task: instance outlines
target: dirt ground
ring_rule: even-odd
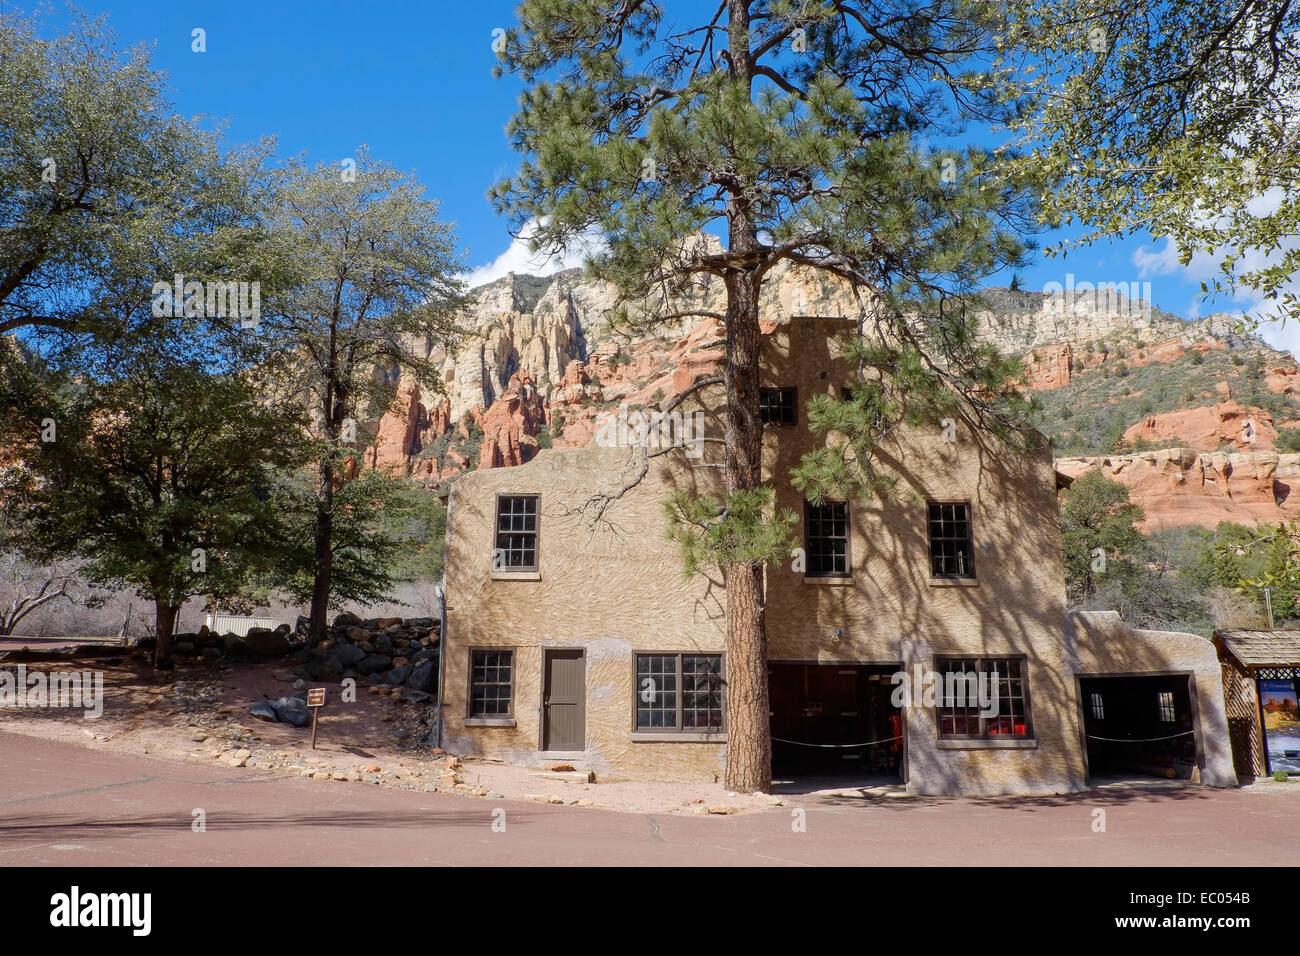
[[[341,702],[341,684],[314,682],[297,687],[290,661],[273,661],[229,666],[221,662],[177,661],[176,670],[166,676],[124,653],[123,657],[54,664],[26,664],[28,672],[58,670],[103,671],[104,697],[102,717],[88,718],[79,709],[0,709],[0,727],[10,732],[76,744],[91,749],[262,770],[323,781],[445,793],[482,799],[513,799],[640,812],[730,815],[789,803],[792,797],[729,793],[722,785],[619,781],[584,782],[577,774],[551,774],[546,766],[523,768],[482,760],[459,759],[415,742],[426,739],[437,718],[434,704],[409,702],[387,687],[357,684],[355,702]],[[310,749],[311,728],[261,720],[247,713],[250,706],[262,700],[295,695],[305,686],[327,687],[327,705],[321,713],[316,750]]]

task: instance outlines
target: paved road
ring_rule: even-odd
[[[571,864],[876,865],[977,864],[986,865],[1291,864],[1300,847],[1300,783],[1294,793],[1195,790],[1123,792],[1025,800],[805,798],[806,832],[794,832],[790,806],[732,818],[636,814],[386,790],[370,785],[283,778],[260,772],[119,755],[0,732],[0,865],[254,865],[258,864],[387,865]],[[191,830],[195,807],[206,811],[206,833]],[[1094,808],[1106,810],[1106,833],[1093,832]],[[493,832],[493,809],[505,810],[506,832]]]

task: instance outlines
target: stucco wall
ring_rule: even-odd
[[[602,488],[616,487],[622,474],[637,462],[637,453],[626,448],[548,449],[523,466],[473,472],[458,479],[452,497],[447,568],[448,638],[445,676],[444,747],[457,754],[487,754],[516,763],[541,764],[542,648],[583,647],[587,654],[586,749],[576,761],[604,778],[709,779],[724,766],[722,742],[652,742],[632,739],[634,712],[634,651],[722,652],[725,641],[725,595],[718,582],[702,577],[686,580],[676,546],[667,541],[663,502],[673,487],[714,495],[719,469],[694,465],[679,452],[653,459],[646,479],[614,504],[605,523],[592,527],[581,514],[569,514]],[[516,647],[514,727],[465,727],[469,647]],[[540,494],[539,571],[535,580],[491,573],[496,494]]]
[[[1150,673],[1189,674],[1194,692],[1195,726],[1203,764],[1201,781],[1209,786],[1225,787],[1237,785],[1225,710],[1220,666],[1215,648],[1210,641],[1195,634],[1137,629],[1129,627],[1116,612],[1073,612],[1067,616],[1065,632],[1067,659],[1075,672],[1083,677]]]
[[[922,707],[919,697],[906,712],[908,791],[921,794],[1061,792],[1082,788],[1083,774],[1073,682],[1061,656],[1061,629],[1065,603],[1053,461],[1046,447],[1026,457],[1014,454],[986,436],[981,442],[966,422],[955,421],[950,443],[938,428],[898,431],[879,448],[879,462],[900,480],[889,501],[850,502],[852,581],[808,578],[787,566],[769,571],[767,628],[770,658],[827,661],[899,662],[931,669],[935,655],[1024,656],[1035,744],[939,743],[934,707]],[[775,386],[798,385],[801,407],[816,391],[835,396],[855,378],[827,330],[843,320],[813,319],[778,328],[764,353],[764,381]],[[974,582],[935,581],[931,577],[926,500],[971,502],[976,574]],[[806,429],[802,409],[799,428],[768,428],[764,463],[770,474],[785,474],[820,440]],[[779,483],[777,504],[802,514],[803,496],[787,483]],[[829,640],[836,627],[844,632],[840,642]]]

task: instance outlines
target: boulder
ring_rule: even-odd
[[[342,612],[334,619],[333,626],[336,628],[362,625],[362,620],[357,616],[349,612]]]
[[[263,700],[253,705],[249,708],[249,714],[257,718],[273,722],[279,722],[278,715],[267,700]]]
[[[386,676],[386,680],[390,683],[396,685],[404,683],[407,679],[411,669],[406,665],[400,665],[392,668]]]
[[[274,629],[274,633],[283,635],[287,637],[292,633],[292,629],[288,623],[282,623]]]
[[[327,655],[329,659],[335,662],[343,669],[352,667],[362,660],[367,656],[364,650],[352,644],[339,644],[329,650]]]
[[[383,654],[391,656],[394,650],[392,642],[387,634],[380,634],[373,639],[371,643],[373,644],[376,653]]]
[[[306,616],[300,615],[297,618],[294,630],[299,636],[306,637],[310,630],[310,618]]]
[[[280,721],[299,727],[307,725],[311,720],[310,711],[304,698],[299,696],[276,699],[271,705],[279,717]]]
[[[439,651],[435,648],[426,648],[413,655],[412,662],[417,665],[423,662],[434,660],[438,657]]]
[[[207,659],[218,659],[223,655],[219,648],[210,646],[202,648],[201,656]]]
[[[424,691],[428,689],[433,675],[433,663],[430,659],[418,662],[412,666],[406,681],[407,686],[419,691]]]
[[[184,641],[173,644],[173,654],[179,656],[194,656],[196,652],[196,647],[192,642]]]
[[[418,618],[411,618],[406,620],[406,624],[411,627],[424,628],[430,628],[436,626],[436,619],[431,617],[422,617]]]
[[[291,649],[287,635],[262,628],[251,628],[244,639],[244,645],[252,654],[262,657],[280,657],[288,655]]]
[[[371,654],[366,656],[353,667],[360,674],[364,675],[375,674],[382,670],[390,670],[392,665],[390,657],[382,654]]]
[[[343,676],[343,668],[335,661],[327,657],[324,656],[310,659],[304,667],[308,675],[315,680],[325,682],[338,682]]]
[[[381,630],[397,626],[401,626],[403,622],[402,618],[392,617],[376,620],[376,627]]]
[[[283,697],[273,701],[269,700],[261,701],[249,708],[250,715],[274,722],[282,722],[301,727],[310,722],[310,710],[302,697]]]
[[[359,626],[350,626],[344,629],[344,633],[347,639],[355,643],[363,642],[368,640],[370,636],[370,632]]]

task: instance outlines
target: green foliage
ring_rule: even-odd
[[[1268,588],[1275,621],[1300,618],[1300,607],[1296,604],[1300,595],[1300,522],[1294,520],[1254,529],[1243,529],[1233,534],[1232,539],[1216,543],[1215,566],[1225,580],[1236,576],[1232,584],[1244,590],[1256,592],[1262,604],[1262,590]]]
[[[1300,28],[1300,9],[1286,0],[1232,0],[1207,5],[1199,0],[1143,0],[1117,5],[1104,0],[1041,0],[1016,7],[1009,48],[1026,47],[1037,59],[1034,71],[1017,77],[1040,92],[1039,109],[1025,115],[1021,128],[1036,144],[1024,161],[1042,174],[1044,217],[1053,224],[1077,221],[1088,227],[1084,241],[1139,232],[1169,238],[1184,266],[1198,253],[1212,255],[1222,277],[1201,287],[1209,295],[1250,291],[1293,318],[1300,312],[1300,299],[1286,289],[1300,266],[1300,248],[1290,241],[1300,226],[1300,147],[1292,129],[1293,93],[1300,78],[1300,52],[1293,40]],[[1008,69],[1020,63],[1008,56]]]
[[[3,105],[0,167],[0,336],[12,332],[48,351],[120,341],[127,332],[146,338],[177,332],[154,318],[149,310],[152,284],[181,272],[188,279],[258,280],[261,267],[260,204],[266,193],[263,165],[269,146],[223,153],[217,134],[175,114],[165,95],[165,75],[154,70],[144,46],[122,51],[102,19],[92,21],[74,9],[71,30],[51,36],[50,24],[8,9],[0,17],[0,101]],[[199,357],[215,336],[236,337],[238,323],[188,321],[183,325],[205,325],[187,343],[189,355]]]
[[[788,509],[774,512],[775,491],[769,487],[733,492],[724,502],[714,499],[697,497],[681,491],[674,492],[663,506],[668,520],[667,538],[681,545],[684,571],[688,577],[702,568],[722,568],[730,564],[775,565],[788,558],[796,542],[791,530],[798,522],[798,516]]]
[[[1130,503],[1126,486],[1103,477],[1099,471],[1091,471],[1077,479],[1061,497],[1061,528],[1068,601],[1073,608],[1116,610],[1133,626],[1186,631],[1208,635],[1217,624],[1216,615],[1248,614],[1222,585],[1224,575],[1211,562],[1215,553],[1211,533],[1199,528],[1172,528],[1145,537],[1135,526],[1144,517],[1141,508]]]
[[[394,397],[397,373],[433,390],[443,387],[426,357],[429,343],[453,349],[464,333],[453,320],[465,294],[451,228],[438,220],[438,203],[424,198],[424,189],[413,176],[374,159],[361,147],[349,180],[335,163],[310,168],[291,162],[278,183],[269,233],[279,266],[278,283],[263,295],[263,316],[258,335],[269,352],[268,367],[297,384],[319,414],[318,426],[328,438],[338,437],[341,422],[375,404],[386,407]],[[376,376],[376,366],[393,374]]]
[[[39,435],[43,417],[57,423],[54,441],[29,441],[22,449],[24,468],[16,472],[17,485],[2,490],[16,506],[22,549],[36,560],[84,557],[83,575],[95,584],[133,587],[141,597],[175,609],[193,595],[233,596],[242,592],[257,574],[290,556],[279,529],[272,491],[276,475],[304,460],[301,419],[275,409],[241,377],[215,376],[150,354],[119,370],[119,377],[108,382],[80,381],[74,389],[51,390],[23,408],[30,420],[26,436]]]
[[[411,547],[411,528],[430,521],[430,515],[417,505],[417,492],[403,480],[380,471],[362,471],[357,477],[341,482],[333,492],[330,531],[331,570],[329,608],[338,609],[350,602],[368,604],[387,597],[397,582],[411,579],[423,566],[441,563],[430,555],[421,560]],[[314,544],[318,519],[317,480],[313,468],[282,476],[272,498],[280,535],[289,545],[286,554],[260,582],[296,602],[307,602],[312,598],[317,573]],[[338,473],[351,449],[337,444],[331,452],[318,441],[313,455],[318,459],[332,454]]]
[[[1135,525],[1145,517],[1141,507],[1130,502],[1127,488],[1122,484],[1106,478],[1098,471],[1089,471],[1075,480],[1061,495],[1060,518],[1062,549],[1069,599],[1076,604],[1082,603],[1095,592],[1099,574],[1118,576],[1134,576],[1145,553],[1145,540]],[[1104,554],[1105,572],[1100,571],[1101,558]]]
[[[398,482],[392,497],[399,503],[396,508],[386,503],[379,517],[385,535],[390,535],[396,543],[393,556],[395,564],[394,577],[398,580],[436,581],[442,579],[445,562],[447,523],[446,506],[439,497],[424,489]]]

